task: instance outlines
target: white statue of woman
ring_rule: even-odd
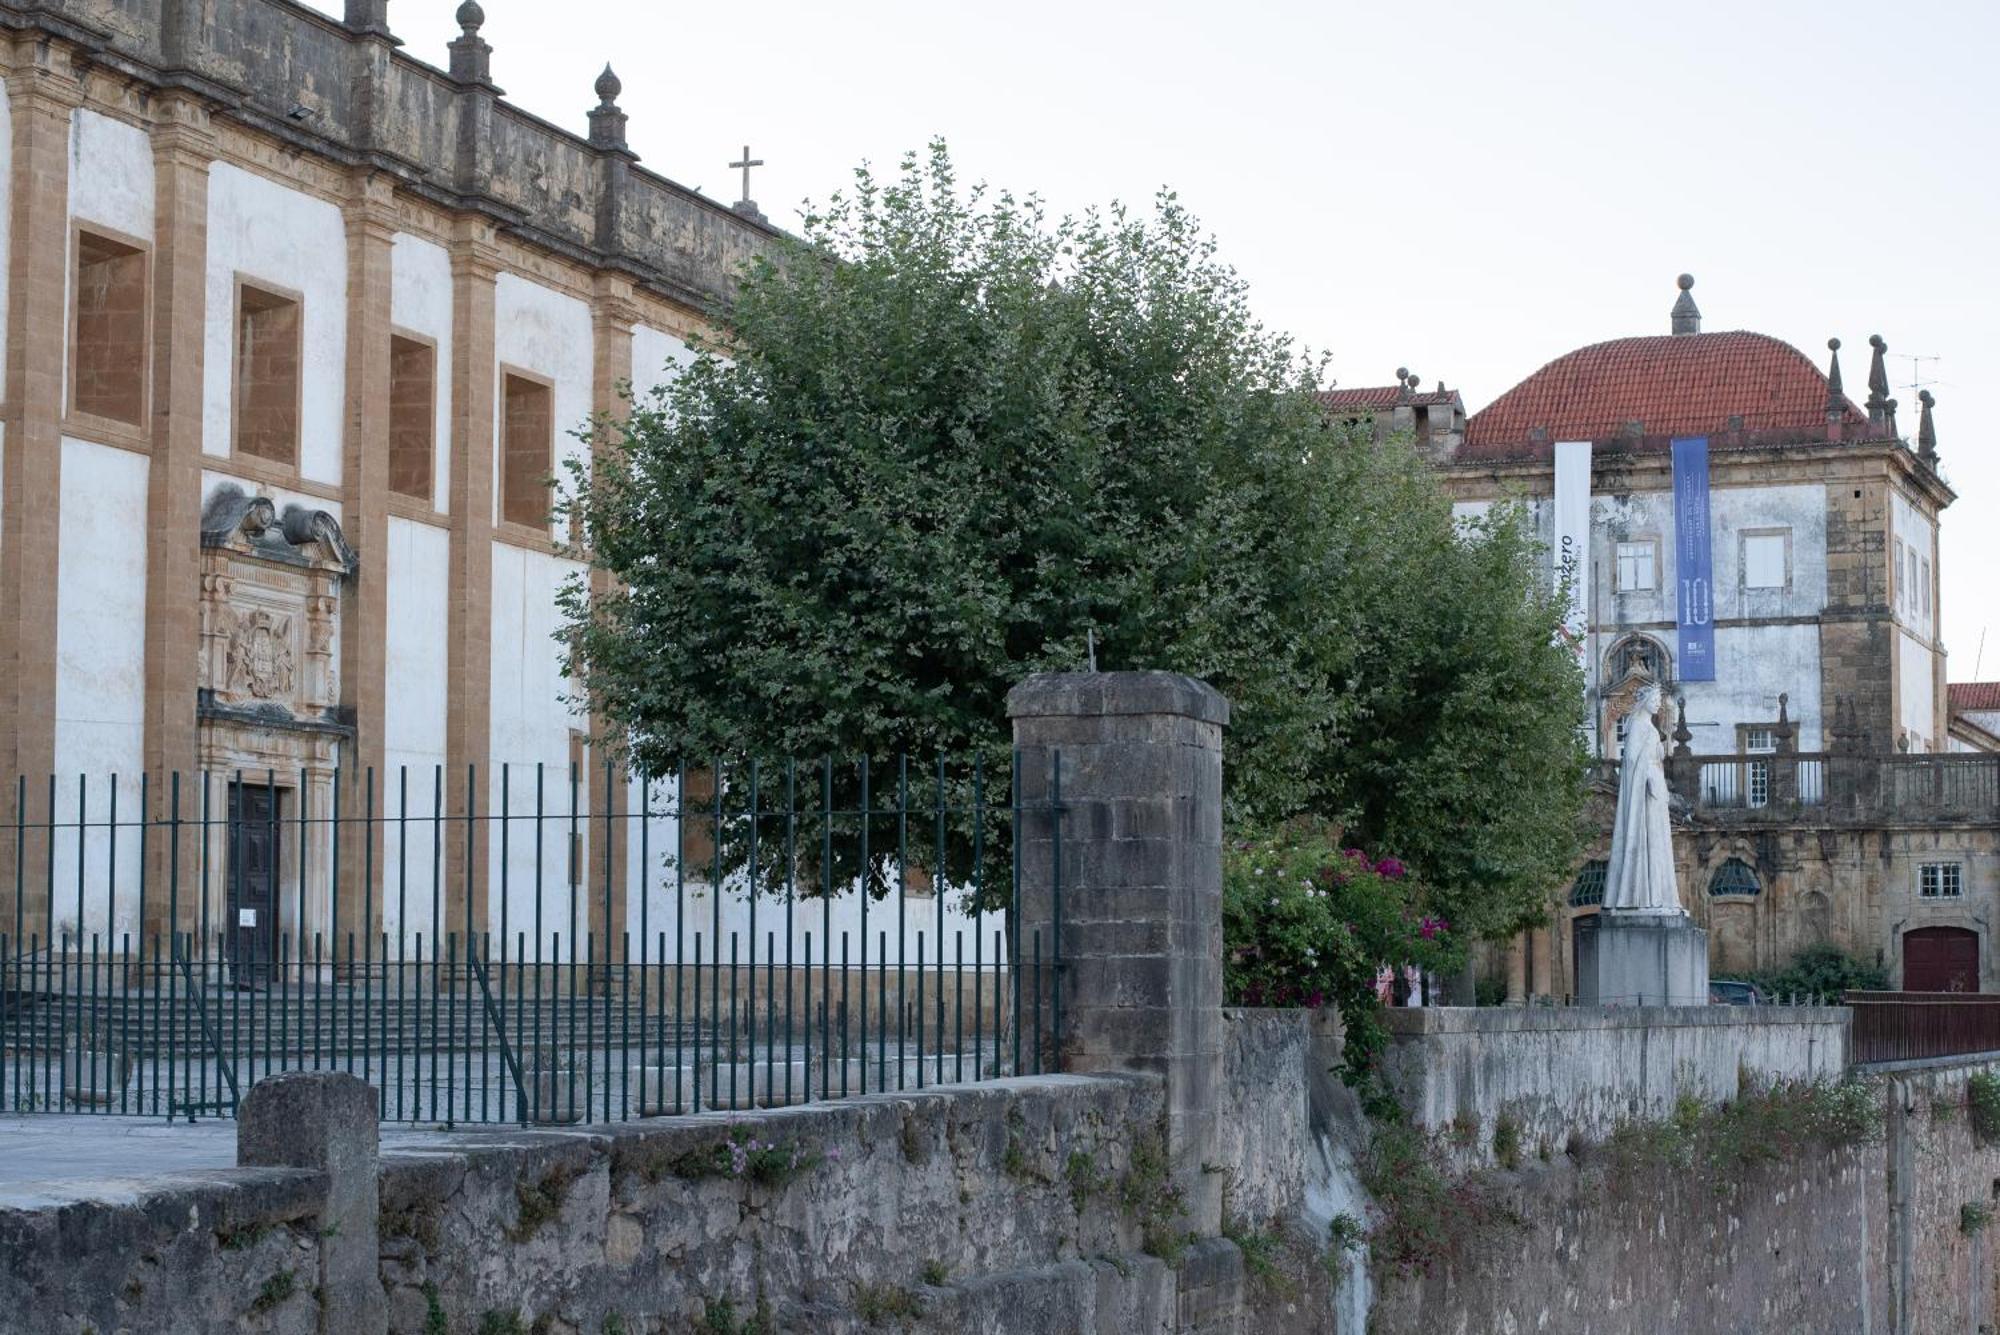
[[[1665,778],[1662,742],[1653,720],[1662,700],[1656,684],[1641,688],[1629,718],[1621,766],[1616,811],[1602,908],[1607,911],[1662,915],[1685,914],[1678,897],[1669,812],[1670,792]]]

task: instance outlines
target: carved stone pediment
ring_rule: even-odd
[[[287,564],[304,564],[337,569],[344,577],[358,570],[358,556],[346,541],[338,522],[327,512],[289,503],[280,511],[271,497],[250,495],[233,483],[224,483],[211,494],[203,508],[201,527],[203,548],[227,548]]]
[[[223,484],[205,503],[202,524],[200,711],[206,718],[268,728],[343,729],[338,673],[342,584],[355,573],[356,562],[336,520],[326,513],[291,504],[281,511],[269,497],[249,495],[233,484]]]

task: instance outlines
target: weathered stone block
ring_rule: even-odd
[[[271,1076],[254,1085],[238,1109],[238,1164],[247,1167],[305,1168],[325,1174],[326,1194],[319,1220],[318,1276],[320,1331],[363,1334],[386,1329],[387,1316],[379,1273],[378,1225],[379,1221],[377,1093],[365,1082],[344,1072],[298,1071]]]

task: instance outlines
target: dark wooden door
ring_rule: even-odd
[[[235,980],[250,985],[273,977],[277,938],[279,838],[275,791],[268,787],[240,783],[231,785],[228,830],[229,848],[228,909]]]
[[[1976,992],[1979,986],[1980,968],[1978,936],[1974,931],[1953,927],[1926,927],[1905,932],[1903,939],[1903,989],[1910,991],[1935,992]]]

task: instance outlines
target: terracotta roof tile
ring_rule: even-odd
[[[1416,406],[1455,405],[1460,401],[1459,392],[1450,390],[1413,393],[1405,400],[1399,398],[1401,386],[1383,386],[1322,391],[1318,396],[1323,405],[1333,411],[1375,410],[1392,409],[1401,402]]]
[[[1731,430],[1731,417],[1740,417],[1744,443],[1761,443],[1756,439],[1825,440],[1828,380],[1802,352],[1778,339],[1744,330],[1703,334],[1632,337],[1590,345],[1557,358],[1470,417],[1460,457],[1516,457],[1547,452],[1556,440],[1625,441],[1628,422],[1642,423],[1640,448],[1663,448],[1670,437],[1685,435],[1723,435]],[[1868,419],[1843,396],[1843,424],[1864,425]],[[1545,439],[1530,437],[1537,428],[1546,429]]]
[[[2000,711],[2000,681],[1966,683],[1950,683],[1947,688],[1948,713],[1952,715],[1971,712]]]

